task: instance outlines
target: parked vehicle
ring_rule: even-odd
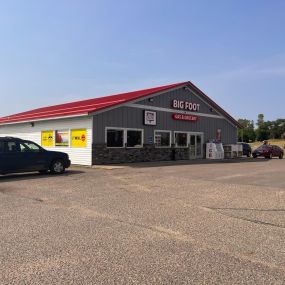
[[[253,151],[252,156],[253,154],[253,158],[262,157],[268,158],[270,159],[274,157],[278,157],[281,159],[282,159],[284,155],[284,151],[279,146],[273,145],[264,144]]]
[[[6,137],[2,137],[0,140],[0,174],[27,172],[39,171],[41,173],[45,173],[49,171],[55,174],[60,174],[64,172],[71,164],[68,154],[62,152],[48,151],[44,149],[40,146],[32,141],[24,140],[18,138]]]
[[[243,155],[248,156],[246,157],[251,157],[252,152],[252,148],[251,147],[248,143],[240,142],[237,144],[242,145],[243,149]]]

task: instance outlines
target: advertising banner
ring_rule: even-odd
[[[68,147],[69,145],[69,131],[67,130],[59,130],[61,131],[56,131],[55,134],[55,145],[57,146],[61,146]]]
[[[44,147],[53,147],[54,145],[54,132],[52,131],[42,131],[41,140],[41,145]]]
[[[83,148],[87,146],[87,133],[86,129],[75,129],[71,130],[71,147],[79,147]]]

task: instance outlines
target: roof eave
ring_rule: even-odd
[[[243,128],[239,122],[235,119],[220,106],[216,103],[206,94],[203,91],[190,81],[189,80],[189,85],[193,88],[195,89],[206,98],[208,102],[212,105],[220,112],[221,112],[224,117],[225,117],[233,124],[238,128]]]
[[[0,126],[10,125],[15,124],[29,123],[41,121],[57,120],[60,119],[66,119],[80,117],[89,116],[89,113],[84,113],[80,114],[67,116],[63,116],[51,117],[45,118],[33,119],[29,119],[21,121],[2,122],[0,122]]]

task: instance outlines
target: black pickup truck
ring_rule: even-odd
[[[242,142],[238,142],[239,145],[242,145],[243,149],[243,155],[246,155],[247,157],[251,157],[252,151],[252,150],[251,146],[247,143]]]
[[[49,171],[55,174],[60,174],[64,172],[66,168],[70,167],[71,162],[70,162],[68,154],[61,152],[51,151],[47,151],[37,144],[31,141],[10,137],[0,137],[0,174],[2,175],[10,173],[14,173],[31,172],[38,171],[41,173],[45,173]]]

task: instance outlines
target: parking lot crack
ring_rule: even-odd
[[[217,210],[224,210],[241,211],[250,211],[267,212],[285,212],[285,209],[263,209],[247,208],[222,208],[212,207],[208,207],[208,209]]]
[[[283,229],[285,229],[285,226],[271,223],[269,222],[261,221],[256,219],[252,219],[243,217],[241,217],[231,214],[222,212],[221,210],[230,210],[227,208],[221,208],[203,207],[199,207],[202,209],[208,209],[209,211],[213,211],[225,216],[236,219],[242,220],[248,222],[249,222],[260,225],[269,226],[278,228]],[[274,211],[285,211],[282,209],[280,210],[271,210]],[[232,209],[235,210],[242,210],[240,209]],[[248,211],[251,209],[245,209]],[[271,211],[269,210],[263,210],[266,211]],[[253,209],[256,211],[257,211],[257,209]]]

